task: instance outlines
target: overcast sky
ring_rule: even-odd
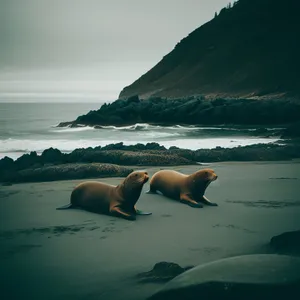
[[[117,98],[119,93],[123,87],[131,83],[156,64],[165,55],[172,50],[177,43],[192,31],[212,18],[215,12],[226,6],[229,0],[0,0],[0,101],[20,99],[25,97],[36,98],[39,102],[47,99],[68,97],[78,101],[83,100],[113,100]]]

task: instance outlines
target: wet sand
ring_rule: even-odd
[[[145,194],[149,187],[148,182],[138,203],[138,209],[154,212],[152,216],[141,216],[134,222],[78,210],[57,211],[55,208],[68,203],[71,190],[81,180],[40,183],[21,184],[0,187],[0,218],[1,222],[0,239],[0,276],[2,299],[80,299],[141,300],[151,295],[163,285],[138,282],[134,275],[151,270],[155,263],[163,261],[174,262],[184,267],[240,254],[269,253],[268,243],[271,237],[286,231],[300,230],[300,199],[299,195],[300,175],[300,161],[295,162],[225,163],[207,164],[217,172],[219,179],[210,185],[205,195],[213,201],[219,203],[218,207],[193,208],[157,195]],[[194,172],[200,166],[181,166],[171,168],[186,173]],[[121,178],[109,178],[102,181],[117,185]],[[150,175],[160,168],[147,168]]]

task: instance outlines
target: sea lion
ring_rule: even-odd
[[[202,169],[190,175],[186,175],[172,170],[162,170],[155,173],[152,177],[150,181],[150,189],[147,193],[155,193],[158,191],[162,193],[166,197],[177,200],[192,207],[200,208],[204,206],[199,201],[211,206],[217,206],[217,204],[213,203],[204,196],[205,191],[208,186],[211,182],[216,180],[218,177],[212,169]]]
[[[105,183],[94,181],[90,181],[84,182],[76,186],[72,192],[70,199],[70,204],[56,209],[81,208],[85,210],[97,213],[113,215],[115,216],[124,218],[128,220],[135,220],[137,214],[142,215],[149,215],[152,213],[147,213],[136,209],[135,205],[139,198],[144,184],[148,181],[149,177],[147,172],[135,171],[130,174],[117,186],[110,185]]]

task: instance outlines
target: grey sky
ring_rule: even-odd
[[[140,76],[160,60],[166,54],[173,49],[176,43],[192,31],[213,17],[214,13],[226,5],[230,0],[0,0],[0,101],[16,93],[30,93],[32,97],[36,94],[57,95],[68,93],[71,98],[73,94],[88,93],[96,99],[112,100],[116,99],[121,89]]]

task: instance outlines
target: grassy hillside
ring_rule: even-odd
[[[184,39],[154,67],[131,85],[123,89],[119,98],[127,98],[134,95],[138,95],[142,98],[147,98],[152,96],[177,97],[196,95],[204,95],[208,97],[242,97],[247,98],[255,96],[279,97],[300,96],[300,37],[300,23],[299,18],[300,0],[290,0],[283,1],[275,0],[240,0],[231,7],[223,9],[218,16],[194,31]]]

